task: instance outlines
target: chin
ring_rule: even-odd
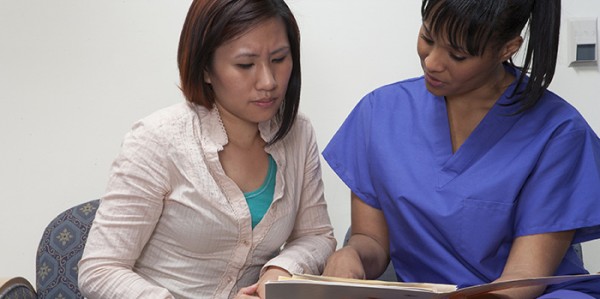
[[[428,91],[432,94],[436,96],[442,97],[446,95],[446,93],[442,92],[440,89],[432,87],[431,86],[427,84],[426,87]]]
[[[273,112],[269,112],[261,113],[260,115],[256,115],[255,121],[258,123],[268,121],[272,119],[276,116],[279,109]]]

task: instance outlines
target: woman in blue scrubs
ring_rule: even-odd
[[[574,107],[547,89],[553,77],[557,58],[560,21],[560,0],[519,0],[423,0],[421,26],[417,47],[424,75],[378,88],[363,98],[349,116],[323,152],[324,158],[352,191],[352,235],[347,245],[330,257],[324,275],[358,278],[375,278],[385,269],[391,257],[398,279],[402,281],[444,283],[463,286],[530,277],[588,273],[570,244],[600,238],[600,140]],[[600,298],[600,281],[589,280],[541,287],[529,287],[507,290],[488,296],[494,298]],[[523,66],[517,67],[510,59],[522,46],[526,48]],[[521,35],[526,25],[531,37],[525,42]]]

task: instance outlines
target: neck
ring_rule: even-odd
[[[264,142],[260,136],[258,129],[253,130],[241,131],[233,129],[233,130],[228,129],[226,125],[225,127],[228,137],[228,145],[232,145],[239,148],[244,149],[249,149],[254,147],[258,144],[261,148],[264,144]]]
[[[488,83],[473,91],[467,94],[452,96],[454,97],[446,97],[446,101],[459,107],[463,107],[466,109],[482,109],[489,110],[512,82],[514,79],[512,75],[504,69],[504,65],[499,65],[494,75],[490,76]]]
[[[241,120],[230,114],[228,114],[221,109],[219,112],[228,140],[228,145],[233,145],[239,148],[248,149],[258,145],[263,146],[264,142],[261,137],[258,128],[258,124]]]

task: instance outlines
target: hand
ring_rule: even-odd
[[[258,284],[257,293],[260,299],[261,298],[265,298],[265,283],[268,281],[276,281],[278,280],[280,276],[291,277],[291,274],[282,268],[274,266],[269,266],[260,278],[257,284]]]
[[[328,260],[322,276],[327,276],[358,279],[365,279],[366,277],[365,271],[358,253],[351,246],[347,246],[340,249],[330,256]]]
[[[291,277],[291,274],[285,270],[281,268],[273,266],[269,266],[260,278],[258,282],[250,286],[243,288],[236,294],[235,298],[238,299],[261,298],[265,298],[265,283],[268,281],[274,281],[278,280],[280,276],[284,276]]]
[[[261,298],[257,296],[258,283],[253,284],[253,285],[240,289],[240,291],[236,294],[235,299],[247,299],[254,298],[252,299]]]

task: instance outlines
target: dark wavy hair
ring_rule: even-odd
[[[515,97],[514,103],[521,103],[520,112],[535,106],[553,79],[556,65],[559,39],[561,8],[561,0],[423,0],[421,9],[422,19],[430,24],[430,31],[438,33],[443,32],[451,46],[462,49],[475,56],[481,56],[489,46],[493,50],[498,50],[509,41],[522,33],[524,28],[528,26],[528,42],[526,46],[525,58],[522,66],[516,66],[511,57],[506,63],[519,68],[523,71],[517,81],[517,87],[511,96]],[[528,72],[530,77],[524,88],[520,88],[524,83]]]
[[[181,32],[177,57],[181,83],[180,88],[188,101],[211,109],[215,102],[215,95],[211,87],[203,79],[204,72],[210,69],[217,48],[227,42],[243,34],[260,23],[272,18],[279,18],[284,22],[290,47],[293,65],[284,100],[276,116],[280,122],[280,126],[269,145],[285,137],[291,128],[297,115],[299,106],[301,83],[300,54],[300,34],[296,19],[287,5],[283,0],[195,0],[191,5]]]

